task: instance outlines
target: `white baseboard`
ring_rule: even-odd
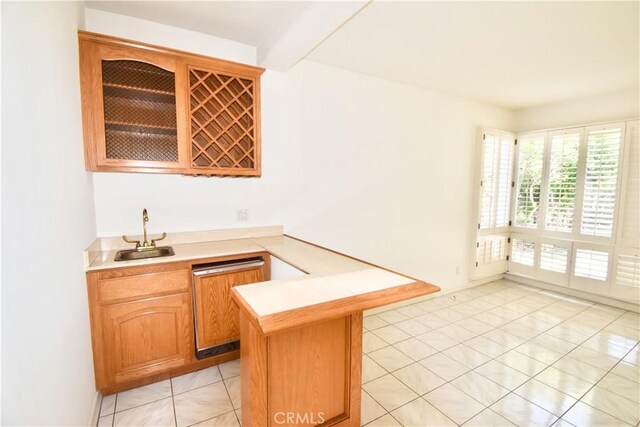
[[[580,298],[594,302],[604,304],[638,313],[640,310],[640,305],[629,302],[627,302],[601,295],[595,294],[572,288],[551,284],[534,279],[510,273],[506,273],[504,278],[512,281],[541,288],[562,294],[575,297]]]
[[[96,393],[91,413],[89,423],[88,425],[92,427],[97,426],[98,422],[101,405],[101,402],[102,396],[100,392],[96,392]]]

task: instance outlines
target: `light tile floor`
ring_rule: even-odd
[[[640,426],[639,347],[640,325],[639,314],[502,280],[456,293],[375,314],[366,314],[364,318],[362,424],[369,426],[543,426]],[[197,372],[106,397],[102,401],[99,425],[208,426],[238,426],[240,418],[239,362],[233,361]]]

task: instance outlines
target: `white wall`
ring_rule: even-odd
[[[263,177],[259,179],[207,178],[94,173],[96,217],[98,234],[102,236],[139,232],[141,208],[149,208],[151,232],[221,228],[241,225],[236,220],[236,208],[249,208],[250,221],[246,225],[284,224],[286,232],[350,253],[449,288],[466,284],[470,240],[471,184],[474,165],[474,138],[477,126],[510,128],[511,113],[500,109],[307,61],[303,61],[287,73],[267,71],[263,76]],[[87,14],[86,29],[185,49],[192,33],[174,27],[170,41],[161,34],[167,26],[148,22],[134,26],[118,24],[113,21],[129,22],[129,18],[92,11]],[[190,50],[203,53],[201,42]]]
[[[546,105],[519,110],[514,113],[513,131],[520,132],[540,130],[601,122],[638,118],[640,114],[640,90],[636,88],[597,96],[573,100],[561,103]]]
[[[82,147],[77,42],[76,32],[82,14],[75,2],[53,3],[3,2],[2,7],[2,247],[2,425],[87,425],[96,395],[91,354],[87,297],[83,269],[82,249],[95,237],[94,211],[91,178],[84,170]]]
[[[471,238],[472,186],[475,158],[474,143],[478,125],[508,129],[512,115],[504,110],[311,62],[305,61],[287,73],[286,79],[291,87],[290,110],[287,114],[292,149],[295,154],[296,166],[292,195],[295,199],[294,213],[285,223],[286,230],[308,239],[434,283],[447,290],[467,283]]]
[[[257,59],[257,47],[197,32],[162,24],[94,9],[85,8],[83,29],[93,32],[113,35],[138,41],[212,56],[249,64],[255,64]]]

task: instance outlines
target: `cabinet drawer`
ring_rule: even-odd
[[[98,282],[99,296],[100,303],[110,302],[132,298],[148,296],[156,294],[163,294],[177,292],[185,292],[189,289],[190,274],[190,270],[185,269],[125,277],[121,277],[110,279],[103,279]]]

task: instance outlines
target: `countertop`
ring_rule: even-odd
[[[267,230],[261,228],[242,234],[242,238],[213,241],[187,243],[175,237],[172,246],[176,255],[170,257],[120,262],[112,261],[118,248],[112,248],[103,241],[92,245],[85,253],[86,271],[154,264],[265,251],[308,274],[303,276],[233,287],[233,297],[239,305],[260,328],[265,335],[307,323],[363,310],[439,291],[438,287],[301,240],[281,234],[281,228],[271,228]],[[233,233],[224,236],[234,237]]]

